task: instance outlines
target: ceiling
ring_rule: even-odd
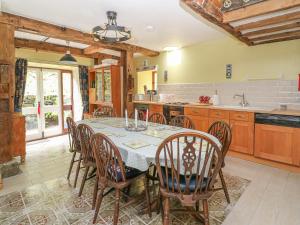
[[[54,24],[71,28],[86,32],[91,32],[92,28],[97,25],[101,25],[107,22],[106,15],[106,11],[113,10],[118,13],[117,21],[119,25],[123,25],[131,29],[133,37],[128,43],[137,45],[155,50],[162,51],[165,47],[170,46],[182,47],[203,41],[222,37],[226,35],[210,27],[205,23],[197,19],[185,11],[179,4],[179,0],[100,0],[53,0],[49,1],[33,0],[2,0],[2,11],[31,18]],[[46,37],[20,32],[16,32],[16,36],[22,38],[44,40]],[[47,42],[64,45],[64,41],[51,38]],[[70,43],[72,47],[84,48],[85,46],[78,43]],[[148,25],[153,27],[147,29]]]

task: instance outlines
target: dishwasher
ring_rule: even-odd
[[[300,166],[300,116],[284,115],[273,114],[263,113],[255,113],[255,144],[254,155],[261,158],[293,165]]]

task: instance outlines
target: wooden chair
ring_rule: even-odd
[[[142,120],[145,121],[146,120],[146,116],[144,112],[145,111],[139,110],[138,111],[138,120]],[[130,114],[129,118],[134,119],[135,117],[135,112],[134,111]]]
[[[108,106],[101,106],[95,110],[93,114],[94,119],[95,118],[106,117],[116,117],[116,114],[113,108],[114,107]]]
[[[151,114],[151,115],[148,120],[149,122],[161,124],[167,124],[166,119],[164,115],[160,113],[155,113]]]
[[[87,176],[90,168],[96,167],[95,159],[93,153],[90,142],[91,140],[91,138],[94,133],[94,132],[91,127],[85,124],[79,124],[77,127],[77,131],[79,136],[81,149],[82,151],[82,164],[85,168],[85,172],[83,177],[82,179],[81,186],[79,192],[79,196],[81,196],[86,180],[88,179]]]
[[[78,163],[76,171],[74,183],[74,187],[76,187],[78,177],[82,159],[80,141],[77,134],[77,126],[73,119],[71,117],[67,117],[66,122],[67,120],[68,129],[68,133],[69,139],[70,149],[73,153],[67,177],[67,179],[69,179],[71,174],[72,169],[75,162],[79,162]],[[76,161],[76,154],[79,154],[79,157]]]
[[[187,132],[185,133],[179,133],[171,136],[162,142],[158,148],[156,155],[156,165],[160,183],[160,194],[163,200],[163,225],[169,225],[170,198],[175,198],[179,200],[183,206],[187,208],[186,210],[172,210],[183,213],[188,213],[194,216],[198,219],[202,221],[205,225],[209,225],[208,199],[213,195],[213,186],[222,163],[222,154],[221,150],[215,142],[208,137],[199,133]],[[203,204],[203,211],[199,211],[199,206],[201,200]],[[213,163],[215,167],[211,167]]]
[[[98,198],[97,199],[96,207],[94,216],[93,223],[96,223],[97,218],[103,197],[105,189],[109,187],[115,189],[115,205],[113,223],[115,225],[118,223],[119,211],[120,191],[128,187],[137,179],[144,178],[146,183],[145,187],[148,187],[147,182],[147,177],[145,176],[145,172],[142,172],[136,169],[126,166],[123,161],[120,153],[118,149],[112,141],[108,137],[101,133],[97,133],[92,136],[91,143],[95,158],[97,167],[97,175],[96,184],[94,192],[94,199]],[[149,189],[146,188],[146,198],[148,206],[148,213],[150,212],[149,193]],[[129,202],[122,207],[126,207],[133,202]]]
[[[195,127],[194,123],[190,117],[184,115],[180,115],[178,116],[177,116],[172,119],[171,118],[170,124],[171,126],[175,126],[189,129],[195,129]]]
[[[223,190],[226,197],[227,202],[230,203],[230,199],[226,183],[224,179],[223,173],[221,169],[225,167],[225,162],[224,160],[227,153],[229,149],[230,143],[231,145],[232,136],[231,127],[225,122],[221,121],[217,121],[212,124],[211,125],[208,130],[208,133],[214,136],[221,142],[222,146],[222,150],[223,160],[221,168],[219,172],[219,176],[221,181],[222,187],[223,188],[216,188],[215,191],[222,190]]]

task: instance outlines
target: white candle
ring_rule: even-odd
[[[128,113],[126,108],[125,113],[125,126],[128,127]]]
[[[146,128],[148,125],[148,110],[147,108],[146,115]]]
[[[137,109],[135,109],[135,128],[137,128],[137,123],[138,113]]]

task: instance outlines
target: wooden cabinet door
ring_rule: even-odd
[[[294,128],[293,137],[292,145],[293,159],[293,165],[300,166],[300,128]]]
[[[214,122],[219,121],[223,121],[229,124],[229,119],[223,119],[213,118],[209,118],[209,119],[208,123],[209,121],[208,126],[209,128]]]
[[[238,152],[249,154],[253,155],[254,143],[254,126],[253,122],[249,122],[234,120],[230,120],[230,124],[232,127],[232,141],[230,146],[230,150],[232,150]]]
[[[154,113],[159,113],[163,114],[163,106],[159,104],[150,104],[149,107],[149,111],[150,115]]]
[[[208,118],[206,117],[202,117],[198,116],[186,115],[190,118],[191,118],[195,125],[195,129],[200,131],[207,132],[208,130]]]
[[[298,142],[299,137],[293,136],[295,135],[294,128],[280,126],[276,126],[261,124],[255,124],[255,156],[275,161],[289,164],[293,164],[294,153],[293,152],[293,142]]]

